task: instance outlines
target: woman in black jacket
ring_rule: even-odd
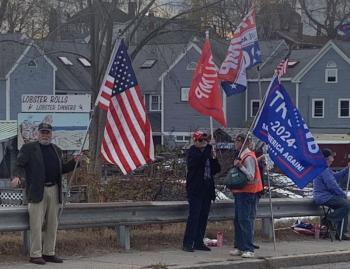
[[[210,251],[210,248],[204,245],[203,240],[205,234],[211,202],[215,200],[215,186],[213,176],[220,171],[220,166],[214,152],[212,147],[208,142],[208,135],[202,132],[198,131],[193,134],[194,145],[191,146],[187,154],[187,168],[186,187],[189,206],[189,215],[187,221],[186,229],[183,241],[183,251],[193,252],[195,249],[198,250]]]

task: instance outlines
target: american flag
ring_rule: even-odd
[[[277,66],[275,70],[275,74],[276,72],[279,78],[280,77],[287,73],[288,65],[288,59],[284,59],[286,60],[282,60]]]
[[[122,39],[115,49],[112,55],[112,60],[109,65],[97,99],[98,104],[101,109],[107,110],[107,118],[104,131],[104,135],[101,147],[101,155],[108,163],[118,165],[122,172],[126,174],[141,166],[154,160],[154,148],[153,144],[151,126],[147,116],[140,89],[127,52],[127,49]]]

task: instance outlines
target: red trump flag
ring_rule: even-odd
[[[99,107],[107,111],[107,116],[103,139],[101,147],[101,154],[104,160],[111,164],[118,165],[122,172],[126,174],[141,166],[151,162],[154,158],[154,150],[151,127],[143,101],[140,89],[127,52],[127,49],[122,39],[119,45],[112,56],[112,60],[109,66],[104,80],[97,100]]]
[[[213,60],[210,43],[208,39],[204,43],[201,56],[198,63],[193,77],[191,86],[189,94],[189,104],[196,110],[200,113],[204,115],[210,116],[220,123],[222,125],[226,127],[226,122],[223,110],[223,104],[221,91],[218,76],[217,69]]]

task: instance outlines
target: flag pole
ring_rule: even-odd
[[[214,138],[213,133],[213,120],[211,115],[210,117],[210,128],[211,140],[215,139]],[[209,40],[209,30],[206,30],[205,32],[206,40]]]
[[[348,196],[349,185],[350,179],[350,168],[348,168],[348,175],[346,189],[346,200]],[[344,227],[344,217],[342,220],[340,233],[339,238],[341,241],[342,239],[342,238]],[[346,217],[348,217],[347,215]]]
[[[62,205],[59,212],[58,219],[58,223],[61,218],[63,211],[64,208],[66,204],[68,196],[68,192],[70,191],[70,187],[73,179],[75,177],[76,171],[80,161],[80,158],[78,158],[75,162],[74,168],[70,178],[68,180],[66,189],[67,191],[67,195],[65,196],[63,192],[63,188],[61,189],[62,201]],[[85,133],[83,141],[78,154],[77,156],[81,156],[84,149],[85,143],[86,143],[90,127],[91,127],[92,119],[94,118],[94,114],[96,106],[94,106],[94,107],[91,111],[91,116]]]
[[[91,115],[88,126],[87,127],[83,141],[78,155],[81,155],[84,149],[84,148],[92,121],[94,117],[96,108],[98,105],[99,99],[99,95],[98,95],[95,101],[94,107],[91,111]],[[67,183],[67,195],[69,191],[72,181],[75,176],[76,172],[76,170],[80,161],[79,158],[75,163],[75,165],[71,176]],[[68,198],[63,195],[63,187],[61,192],[62,196],[62,204],[58,217],[58,223],[61,218],[62,214]],[[121,38],[119,36],[115,41],[113,50],[111,55],[115,54],[117,50],[117,48],[116,44],[120,42]],[[109,70],[113,62],[113,58],[112,56],[109,62],[106,70]],[[105,74],[106,78],[107,74]]]

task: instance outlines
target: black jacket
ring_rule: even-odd
[[[31,142],[23,145],[17,157],[16,166],[13,175],[18,176],[25,179],[26,193],[28,202],[37,203],[42,201],[43,197],[45,178],[45,170],[43,158],[39,142]],[[73,170],[75,165],[75,161],[73,160],[63,164],[62,157],[62,152],[60,148],[52,143],[52,145],[55,151],[60,162],[60,174],[58,182],[59,190],[59,202],[62,202],[61,194],[62,180],[62,174],[69,172]]]
[[[198,196],[202,197],[208,194],[212,200],[215,200],[215,186],[213,177],[216,173],[220,172],[220,165],[217,159],[213,159],[211,154],[212,150],[212,146],[208,144],[205,148],[203,152],[199,149],[193,145],[192,145],[187,153],[187,172],[186,189],[189,196]],[[211,177],[208,183],[204,181],[204,176],[205,164],[207,159],[209,159],[210,163]]]

